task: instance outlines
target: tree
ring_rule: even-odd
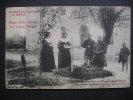
[[[39,30],[38,35],[39,37],[37,42],[39,46],[38,51],[39,49],[39,56],[38,54],[39,58],[38,56],[39,60],[39,65],[40,73],[39,77],[41,80],[41,71],[40,66],[42,59],[41,61],[41,56],[42,44],[45,38],[44,38],[47,32],[51,32],[49,31],[54,28],[54,27],[60,19],[60,17],[61,7],[41,7],[40,9],[39,7],[40,15],[40,32]],[[39,81],[40,83],[40,80]]]
[[[124,27],[122,28],[126,27],[126,21],[128,21],[130,16],[126,13],[128,10],[128,8],[126,7],[95,7],[83,6],[79,6],[81,7],[77,7],[72,13],[72,17],[75,19],[77,19],[83,21],[83,20],[88,21],[92,20],[93,21],[98,25],[104,30],[104,35],[103,40],[107,46],[108,47],[110,40],[111,37],[113,33],[114,28],[117,27]]]
[[[113,33],[114,28],[117,27],[122,27],[122,28],[126,27],[126,23],[129,19],[130,16],[125,12],[129,11],[127,9],[127,7],[101,7],[97,8],[89,8],[90,14],[91,12],[92,17],[96,23],[102,27],[104,31],[104,36],[103,40],[105,43],[107,47],[106,46],[106,50],[109,44],[110,40],[110,39]]]
[[[41,44],[43,40],[46,33],[50,31],[50,30],[54,28],[54,27],[60,19],[60,17],[61,7],[46,7],[38,9],[40,10],[40,32],[37,33],[39,33],[38,44]]]
[[[93,21],[98,25],[104,30],[103,43],[104,41],[106,48],[105,46],[105,50],[106,52],[110,41],[110,39],[113,33],[114,28],[117,27],[126,27],[126,23],[129,19],[130,17],[131,16],[126,13],[127,12],[131,11],[127,9],[127,7],[93,7],[79,6],[81,7],[77,7],[72,13],[73,18],[76,19],[83,21],[89,22],[92,18],[93,20],[91,21]],[[104,57],[105,61],[104,59],[105,66],[107,66],[106,57],[106,56]]]

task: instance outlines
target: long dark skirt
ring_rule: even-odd
[[[40,63],[41,67],[41,70],[45,72],[51,71],[54,67],[55,69],[55,63],[54,56],[53,49],[50,49],[52,48],[47,45],[44,45],[41,52],[41,65]]]
[[[63,68],[68,67],[71,65],[71,57],[69,49],[65,49],[67,50],[63,50],[59,51],[58,56],[58,64],[59,68]]]

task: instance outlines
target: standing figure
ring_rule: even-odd
[[[91,62],[93,63],[93,65],[97,66],[99,68],[103,68],[105,65],[106,67],[105,62],[106,62],[105,59],[106,61],[105,56],[106,49],[105,44],[102,40],[102,37],[100,36],[98,37],[98,41],[99,42],[95,43],[93,50],[94,54],[94,56]]]
[[[124,71],[124,65],[126,65],[126,72],[128,69],[128,56],[130,55],[130,51],[129,50],[126,46],[126,43],[123,43],[122,46],[123,46],[120,51],[119,56],[119,63],[122,62],[122,71]]]
[[[59,52],[58,55],[58,67],[61,68],[70,67],[71,65],[71,61],[70,48],[70,42],[65,38],[67,38],[67,34],[65,33],[63,33],[62,38],[59,40],[58,45]]]
[[[84,49],[85,47],[84,56],[84,66],[86,66],[88,62],[88,59],[90,61],[94,54],[93,51],[93,47],[95,43],[95,41],[91,39],[91,35],[89,34],[88,33],[87,38],[84,42],[82,46]]]
[[[25,55],[22,53],[21,58],[21,60],[24,71],[25,82],[27,85],[28,81],[26,71],[26,62]],[[23,52],[25,50],[21,51]]]
[[[48,31],[45,36],[43,41],[42,42],[41,58],[41,69],[43,72],[47,72],[52,71],[53,68],[55,68],[55,62],[54,58],[53,47],[51,41],[49,40],[50,34]]]

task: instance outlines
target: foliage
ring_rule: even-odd
[[[22,37],[17,35],[14,37],[6,40],[5,45],[6,45],[6,49],[21,49],[22,47],[22,49],[26,47],[26,37]]]
[[[91,13],[93,18],[97,24],[101,26],[104,30],[105,34],[103,35],[105,35],[103,41],[104,39],[104,41],[108,46],[111,37],[113,33],[114,28],[117,27],[121,27],[123,28],[127,26],[126,22],[129,20],[129,16],[127,12],[128,12],[128,8],[124,7],[100,7],[98,8],[91,8],[89,9]]]
[[[40,32],[38,32],[38,35],[39,37],[37,42],[39,47],[38,48],[38,49],[41,53],[42,48],[42,44],[44,40],[47,33],[51,31],[51,29],[53,29],[59,20],[60,18],[61,7],[42,7],[39,9],[40,13]],[[41,63],[41,54],[42,53],[38,54],[38,59],[40,65]],[[40,66],[39,64],[40,73],[39,71],[40,75],[40,80],[41,78],[41,71]]]
[[[6,69],[8,77],[8,85],[21,85],[29,87],[42,86],[50,85],[50,86],[59,84],[59,79],[57,79],[45,76],[40,79],[39,80],[38,73],[38,68],[35,67],[37,66],[26,66],[26,73],[28,81],[28,83],[25,82],[24,73],[24,68],[22,66],[20,61],[10,60],[6,60]]]
[[[91,21],[96,23],[98,25],[103,28],[104,32],[104,39],[103,39],[107,46],[107,48],[111,37],[113,33],[114,28],[116,27],[120,27],[124,28],[127,27],[127,22],[130,18],[129,13],[129,8],[125,7],[95,7],[79,6],[81,7],[77,7],[72,13],[72,17],[75,19],[81,19],[81,21],[85,21],[83,20],[89,21],[86,19],[91,19]]]
[[[43,8],[44,7],[40,8],[40,32],[37,33],[39,33],[39,37],[38,42],[39,44],[42,43],[43,40],[47,32],[51,32],[49,31],[54,28],[57,23],[60,19],[60,17],[61,7],[45,7]]]
[[[75,67],[72,73],[71,71],[70,73],[69,68],[65,68],[61,69],[54,73],[57,75],[60,75],[61,76],[74,78],[79,79],[81,79],[84,80],[82,79],[87,80],[96,78],[100,78],[112,76],[113,74],[109,71],[101,69],[93,68],[95,69],[87,68],[82,66],[81,68],[81,66],[79,67],[73,66]]]

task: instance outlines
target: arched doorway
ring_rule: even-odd
[[[80,39],[81,47],[86,38],[86,35],[89,34],[89,30],[87,26],[88,25],[81,25],[79,33],[80,33]]]

